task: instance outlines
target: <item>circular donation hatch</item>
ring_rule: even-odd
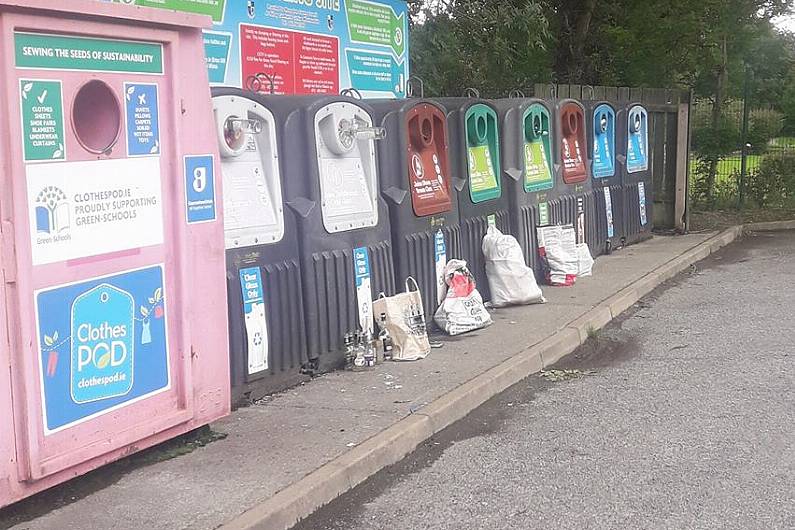
[[[72,123],[76,137],[82,146],[90,152],[98,154],[108,152],[116,142],[119,136],[121,125],[121,114],[119,102],[112,90],[106,83],[98,80],[93,80],[84,84],[78,91],[74,99],[72,110]]]

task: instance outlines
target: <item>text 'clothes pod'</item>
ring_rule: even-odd
[[[217,147],[203,55],[202,17],[91,1],[0,0],[0,29],[5,44],[0,52],[0,125],[4,142],[0,142],[2,231],[8,239],[2,248],[5,276],[2,313],[7,322],[0,329],[0,364],[6,367],[0,381],[0,507],[122,457],[202,426],[228,413],[230,404],[224,278],[222,209]]]
[[[233,402],[255,399],[293,385],[300,380],[300,369],[308,362],[304,318],[297,222],[293,211],[284,207],[284,185],[282,171],[282,153],[285,149],[277,131],[283,125],[276,122],[272,112],[252,98],[250,93],[231,88],[214,88],[213,105],[224,186],[224,226],[226,254],[231,376]]]
[[[408,276],[415,278],[421,291],[426,321],[430,322],[441,298],[444,294],[443,271],[447,260],[461,255],[457,196],[453,184],[452,171],[448,151],[447,117],[441,105],[428,100],[411,98],[404,100],[368,100],[376,120],[385,130],[388,140],[378,142],[381,193],[388,206],[391,229],[396,280],[401,286]]]
[[[591,178],[591,167],[588,149],[587,130],[584,107],[580,102],[572,99],[562,99],[555,102],[555,131],[557,138],[555,145],[557,150],[555,158],[560,177],[550,194],[549,207],[551,224],[571,224],[575,226],[578,244],[586,241],[593,255],[598,248],[596,229],[596,207]]]
[[[648,134],[649,127],[647,110],[640,104],[627,104],[620,118],[619,141],[621,148],[620,154],[623,193],[624,232],[628,245],[651,237],[653,196],[652,178],[648,147],[649,143]]]
[[[498,115],[493,103],[477,98],[462,97],[458,98],[441,98],[436,100],[447,109],[450,160],[452,164],[454,186],[457,192],[461,240],[461,258],[466,261],[484,301],[489,301],[490,295],[485,269],[485,258],[482,251],[482,242],[489,225],[493,224],[504,233],[510,233],[507,195],[503,193],[500,155],[501,145]]]
[[[518,97],[498,100],[494,103],[499,111],[502,128],[502,159],[503,183],[509,206],[511,231],[517,239],[522,249],[527,264],[540,274],[537,249],[536,226],[550,223],[548,205],[550,191],[555,187],[555,172],[553,164],[553,122],[549,108],[543,100],[531,98]]]
[[[596,228],[595,255],[607,253],[624,245],[625,241],[624,232],[623,195],[621,184],[621,174],[616,156],[616,113],[612,104],[604,101],[584,101],[589,123],[589,145],[591,154],[592,180],[593,190],[596,207]]]
[[[382,292],[388,295],[394,294],[395,283],[389,217],[386,205],[379,191],[379,176],[375,144],[382,139],[385,131],[374,123],[372,109],[360,100],[345,96],[277,96],[255,95],[255,100],[273,113],[277,124],[282,124],[280,144],[285,146],[280,155],[286,204],[295,214],[297,223],[304,311],[307,339],[308,372],[342,367],[344,360],[344,339],[346,334],[358,330],[373,331],[372,300]]]

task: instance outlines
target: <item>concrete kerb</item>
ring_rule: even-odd
[[[590,332],[600,329],[660,284],[739,237],[746,230],[779,230],[795,228],[795,221],[742,226],[738,225],[727,229],[672,259],[567,324],[564,328],[445,394],[410,416],[406,417],[330,462],[324,465],[222,526],[223,530],[286,530],[330,501],[356,486],[378,471],[401,460],[423,442],[512,385],[552,364],[572,352],[586,340]]]
[[[795,220],[787,220],[783,221],[763,222],[741,225],[740,228],[747,232],[756,231],[771,231],[782,230],[795,229]]]

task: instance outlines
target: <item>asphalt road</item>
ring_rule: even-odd
[[[437,435],[403,461],[383,471],[296,526],[295,530],[436,529],[683,528],[795,529],[795,335],[795,232],[753,234],[695,266],[691,271],[661,287],[555,367],[563,371],[531,376]]]

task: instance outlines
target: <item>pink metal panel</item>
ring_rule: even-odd
[[[4,280],[3,312],[11,319],[1,332],[0,366],[11,366],[0,374],[0,420],[14,429],[0,429],[0,507],[123,456],[195,428],[226,414],[229,408],[225,276],[220,179],[215,178],[217,221],[197,224],[186,224],[183,156],[211,153],[218,159],[200,30],[189,25],[204,25],[204,18],[158,12],[156,18],[173,26],[133,25],[116,15],[144,14],[139,20],[155,20],[149,11],[88,1],[62,2],[0,2],[0,64],[4,81],[0,87],[0,139],[2,250]],[[99,155],[84,149],[76,137],[70,119],[75,94],[84,83],[94,78],[105,82],[122,101],[126,83],[150,83],[158,86],[160,150],[160,186],[163,234],[162,243],[133,249],[34,265],[28,215],[28,192],[20,129],[22,119],[19,101],[20,80],[59,80],[62,84],[67,163],[127,160],[124,133],[110,151]],[[167,389],[48,433],[43,422],[43,382],[47,367],[41,366],[34,298],[36,291],[162,264],[170,382]],[[35,28],[48,28],[46,33],[163,43],[164,71],[162,75],[77,71],[20,69],[15,66],[14,31],[40,31]],[[42,8],[74,11],[51,17]],[[96,18],[112,11],[117,20]],[[66,162],[46,162],[49,170]],[[9,8],[25,4],[36,7],[31,9]]]

